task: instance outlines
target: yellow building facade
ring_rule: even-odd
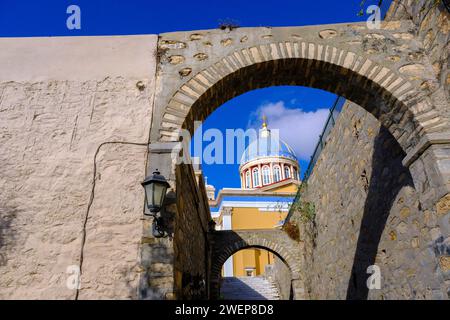
[[[217,198],[215,198],[215,188],[207,183],[206,187],[210,203],[211,212],[216,224],[216,229],[221,230],[268,229],[281,227],[288,212],[289,206],[295,197],[300,181],[299,176],[300,168],[294,152],[288,145],[281,140],[274,138],[264,121],[257,140],[251,143],[242,155],[239,171],[241,182],[241,188],[225,188],[219,191]],[[257,276],[263,274],[267,265],[273,264],[275,257],[271,252],[257,248],[249,248],[236,253],[225,262],[222,272],[223,276],[230,277]]]

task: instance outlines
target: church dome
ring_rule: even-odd
[[[268,129],[265,117],[263,124],[260,130],[258,138],[252,141],[244,151],[241,157],[240,164],[241,184],[243,188],[256,188],[275,183],[289,179],[299,180],[299,164],[294,150],[285,142],[278,138],[278,134],[274,134]]]
[[[267,127],[267,125],[265,118],[258,138],[249,144],[242,154],[240,162],[241,166],[248,162],[265,157],[283,157],[291,159],[297,161],[296,155],[294,151],[288,144],[271,133],[271,131]]]
[[[249,146],[245,150],[242,155],[240,162],[241,165],[254,160],[265,157],[283,157],[291,159],[297,161],[296,155],[294,151],[287,143],[280,139],[272,139],[270,132],[268,137],[260,137],[256,140],[249,144]]]

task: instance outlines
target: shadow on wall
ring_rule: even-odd
[[[412,177],[408,169],[402,165],[402,160],[405,155],[398,143],[385,127],[381,126],[377,137],[375,138],[372,162],[373,167],[370,179],[363,174],[361,177],[365,183],[367,194],[357,245],[354,257],[352,271],[347,290],[347,299],[362,300],[367,300],[369,291],[366,282],[369,276],[367,270],[368,266],[375,264],[375,260],[378,250],[380,240],[396,196],[403,187],[410,186],[414,188]]]
[[[18,209],[14,207],[9,207],[0,203],[0,266],[3,266],[7,264],[7,251],[11,249],[15,244],[16,241],[15,230],[12,229],[12,224],[16,217],[18,213]]]
[[[120,273],[121,277],[121,278],[124,282],[124,285],[128,293],[128,295],[124,298],[134,300],[138,299],[138,279],[137,281],[138,275],[139,265],[137,262],[132,268],[128,269],[122,269]]]
[[[172,296],[174,290],[173,275],[173,250],[171,246],[172,240],[165,238],[161,241],[154,241],[146,242],[141,245],[141,256],[140,267],[145,271],[139,273],[139,292],[138,299],[145,300],[165,300]],[[133,294],[134,289],[131,285],[129,293]]]

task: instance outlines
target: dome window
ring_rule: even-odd
[[[262,175],[263,185],[271,184],[270,183],[270,170],[268,166],[264,166],[262,170],[262,173],[263,177]]]
[[[251,173],[250,175],[250,170],[247,170],[245,175],[246,187],[247,189],[251,188],[251,183],[250,181],[251,177],[250,179]]]
[[[281,171],[279,166],[274,166],[274,182],[277,182],[281,180]]]
[[[293,179],[298,180],[298,173],[296,168],[293,168]]]
[[[291,172],[289,167],[285,166],[284,168],[285,178],[286,179],[290,178],[291,176]]]
[[[253,186],[256,187],[260,185],[259,180],[259,172],[258,168],[254,168],[253,171]]]

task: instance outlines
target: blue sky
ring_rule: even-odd
[[[0,36],[46,36],[111,35],[158,33],[174,31],[216,28],[221,20],[231,19],[237,21],[242,27],[255,26],[289,26],[361,21],[366,19],[356,15],[360,8],[361,0],[264,0],[254,1],[232,0],[221,1],[213,0],[179,1],[123,0],[0,0]],[[70,30],[66,29],[67,7],[73,4],[78,5],[81,9],[81,15],[82,19],[81,30]],[[378,3],[378,0],[367,0],[366,6],[370,4]],[[388,7],[390,0],[385,0],[384,8]]]
[[[268,125],[270,129],[279,129],[281,138],[285,141],[295,150],[303,173],[307,167],[309,158],[314,148],[330,108],[336,99],[336,95],[322,90],[296,86],[280,86],[254,90],[230,100],[214,111],[204,122],[202,128],[203,132],[212,128],[219,129],[225,138],[225,129],[235,129],[260,128],[263,114],[267,116]],[[203,164],[202,168],[209,184],[213,184],[217,190],[224,187],[240,187],[239,172],[239,163],[240,155],[236,155],[236,164]],[[205,141],[203,147],[207,146],[211,142]]]
[[[243,27],[262,26],[298,26],[362,21],[368,18],[364,16],[358,16],[361,0],[265,0],[253,1],[231,0],[224,1],[206,0],[187,1],[113,0],[36,0],[32,1],[0,0],[0,37],[67,36],[100,35],[151,34],[175,31],[206,29],[216,28],[222,20],[231,20]],[[327,111],[335,99],[335,95],[319,90],[301,87],[293,87],[285,86],[256,90],[232,99],[216,110],[204,123],[204,130],[211,128],[226,129],[256,127],[260,126],[260,117],[263,112],[269,116],[269,127],[282,127],[281,136],[297,151],[303,171],[306,169],[311,146],[317,141],[317,134],[321,131],[322,123]],[[224,187],[239,187],[238,163],[234,165],[204,165],[203,169],[209,183],[214,184],[217,190]],[[68,30],[66,26],[67,15],[66,10],[69,5],[78,5],[81,10],[81,30]],[[390,4],[391,0],[385,0],[382,9],[383,16]],[[378,3],[378,0],[367,0],[365,6]]]

